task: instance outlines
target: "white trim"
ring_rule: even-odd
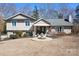
[[[40,19],[36,21],[33,23],[33,26],[47,26],[51,26],[50,23],[43,19]],[[34,25],[36,24],[41,21],[45,21],[43,22],[47,23],[47,25],[41,24],[42,25],[37,24],[39,25]],[[49,24],[50,25],[48,25],[48,24]]]
[[[30,18],[34,19],[34,18],[28,15],[22,13],[18,13],[16,14],[15,14],[7,18],[8,19],[9,19],[16,16],[20,14],[24,15]]]

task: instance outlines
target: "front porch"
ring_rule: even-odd
[[[40,36],[41,33],[46,34],[47,29],[48,31],[49,26],[34,26],[34,32],[37,36],[39,34]]]
[[[35,22],[33,26],[34,34],[33,36],[40,36],[45,35],[45,37],[48,29],[51,25],[47,22],[44,20],[39,20]]]
[[[53,39],[51,37],[47,37],[48,34],[47,33],[50,27],[51,26],[42,26],[38,25],[40,26],[34,26],[34,34],[32,40],[37,41],[49,41]]]

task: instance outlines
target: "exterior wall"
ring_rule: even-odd
[[[53,34],[57,34],[57,32],[55,28],[52,28],[52,32]]]
[[[64,27],[64,31],[66,34],[70,34],[72,30],[71,27]]]
[[[71,29],[64,29],[64,31],[66,34],[70,34],[71,33]]]
[[[12,22],[7,22],[6,27],[7,29],[5,30],[23,30],[28,31],[31,27],[33,23],[31,22],[30,21],[30,26],[26,26],[25,23],[26,22],[16,22],[16,26],[12,26]]]
[[[29,18],[26,17],[22,15],[18,15],[12,18],[8,21],[6,23],[6,30],[9,31],[18,31],[16,30],[26,31],[30,30],[31,27],[34,21],[33,21]],[[30,25],[28,26],[26,26],[26,22],[25,24],[26,20],[30,21]],[[16,21],[16,26],[14,26],[12,25],[12,21],[16,20],[14,21]]]
[[[52,36],[58,33],[57,32],[54,27],[53,29],[52,27],[51,31],[50,33],[48,28],[48,31],[47,29],[46,36]]]
[[[62,28],[64,33],[69,34],[70,34],[72,29],[70,28],[72,27],[67,26]],[[52,33],[57,34],[58,32],[56,28],[54,26],[52,29]]]
[[[33,20],[22,15],[18,15],[14,17],[7,21],[6,22],[6,29],[8,37],[10,37],[11,34],[13,34],[13,31],[29,31],[31,28],[34,21],[35,20]],[[16,26],[14,26],[12,25],[12,21],[16,20],[14,21],[16,21]],[[29,26],[27,25],[26,27],[26,21],[31,21],[29,23],[31,24]]]

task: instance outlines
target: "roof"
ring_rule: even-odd
[[[34,22],[34,24],[35,24],[40,21],[42,20],[47,23],[50,24],[49,22],[43,19],[40,19]]]
[[[51,24],[45,20],[43,19],[38,19],[40,20],[35,21],[33,25],[36,26],[51,26]],[[38,22],[43,21],[46,23],[41,22],[41,23]]]
[[[63,20],[65,19],[46,19],[46,21],[47,21],[53,26],[73,26],[73,24],[69,22],[65,21]]]
[[[49,24],[53,26],[73,26],[73,24],[64,20],[65,19],[40,19],[34,22],[34,24],[40,21],[41,20],[42,20]],[[7,20],[11,20],[10,19],[17,16],[18,15],[23,15],[24,16],[32,19],[35,20],[33,17],[27,15],[22,13],[18,13],[12,16],[7,18]]]
[[[73,26],[73,24],[64,20],[65,19],[40,19],[34,22],[34,24],[35,24],[40,21],[42,20],[51,25],[52,26]]]
[[[22,13],[18,13],[16,14],[11,16],[6,19],[7,20],[8,20],[15,17],[19,15],[21,15],[25,17],[32,18],[30,19],[36,20],[34,18],[28,15]]]

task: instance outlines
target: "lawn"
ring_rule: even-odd
[[[49,41],[36,41],[30,40],[33,38],[25,38],[17,39],[2,41],[0,43],[0,55],[4,55],[2,56],[8,55],[6,56],[10,55],[15,56],[21,56],[19,55],[24,56],[28,56],[26,55],[31,56],[50,56],[57,55],[58,56],[63,55],[67,55],[65,56],[69,55],[67,56],[72,55],[79,55],[79,37],[77,36],[65,36],[61,37],[55,38],[53,40]]]

